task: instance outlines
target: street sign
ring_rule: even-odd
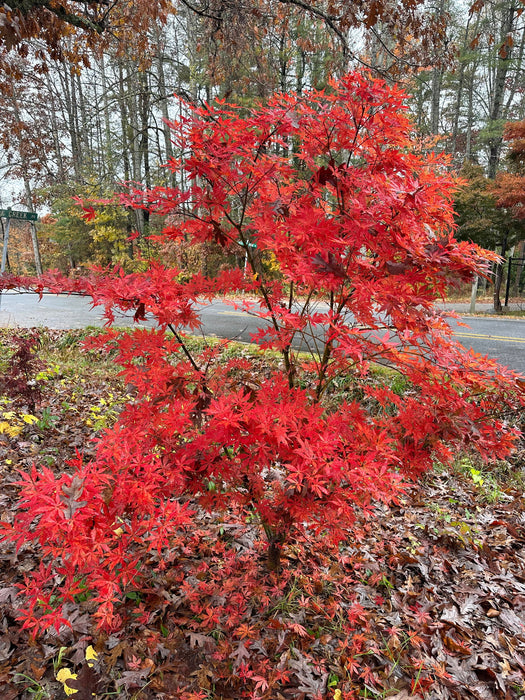
[[[29,221],[37,221],[38,217],[36,213],[32,212],[16,211],[9,209],[0,209],[0,217],[9,219],[13,219]]]

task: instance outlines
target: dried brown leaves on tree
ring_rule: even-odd
[[[144,0],[136,2],[97,0],[78,2],[74,0],[10,0],[0,6],[0,71],[17,74],[16,53],[24,57],[33,53],[43,70],[48,60],[65,60],[74,65],[88,65],[90,54],[104,47],[110,41],[117,37],[120,47],[132,47],[138,54],[145,46],[148,29],[153,22],[164,22],[172,6],[169,0]]]

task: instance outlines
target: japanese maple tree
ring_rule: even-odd
[[[186,276],[153,260],[147,272],[126,275],[120,270],[95,270],[88,278],[69,280],[51,272],[36,280],[5,277],[1,286],[82,292],[104,307],[109,324],[119,310],[133,310],[138,327],[129,333],[111,329],[95,342],[113,349],[125,381],[136,389],[114,427],[101,435],[96,459],[85,463],[80,456],[58,476],[39,465],[23,475],[20,507],[13,524],[4,525],[4,535],[19,543],[36,542],[42,550],[42,569],[27,578],[25,625],[37,630],[61,619],[63,605],[86,587],[93,592],[98,625],[112,629],[123,623],[120,601],[125,590],[146,585],[152,572],[174,568],[195,544],[196,518],[206,511],[222,521],[258,523],[269,572],[285,566],[283,555],[295,536],[316,537],[336,544],[348,536],[357,513],[372,513],[376,503],[394,500],[403,490],[403,479],[417,477],[437,459],[448,464],[460,450],[474,450],[487,460],[507,455],[516,436],[504,413],[524,404],[518,376],[454,343],[444,315],[434,307],[452,278],[468,280],[496,256],[453,237],[452,180],[443,157],[414,150],[402,91],[356,72],[331,85],[328,91],[277,96],[252,110],[224,103],[186,110],[187,116],[170,125],[180,157],[167,165],[176,172],[185,171],[184,188],[130,189],[120,202],[168,217],[161,240],[211,241],[246,256],[246,270],[225,268],[217,277]],[[229,357],[221,343],[192,353],[184,332],[200,328],[199,310],[203,301],[219,295],[237,299],[232,305],[262,320],[254,341],[282,358],[255,374],[248,357]],[[406,377],[406,391],[396,391],[388,381],[372,381],[372,362],[384,365]],[[229,561],[236,554],[218,539],[216,547]],[[146,318],[157,321],[154,331],[139,327]],[[344,380],[347,392],[334,391]]]

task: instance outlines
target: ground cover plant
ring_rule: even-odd
[[[467,654],[465,639],[424,630],[432,603],[425,595],[413,605],[376,592],[378,584],[389,592],[392,569],[382,570],[373,560],[387,550],[389,567],[411,563],[401,556],[384,520],[376,533],[373,522],[406,501],[406,480],[419,478],[437,462],[447,466],[464,454],[475,486],[484,480],[474,458],[486,462],[507,457],[520,433],[512,420],[524,404],[521,378],[454,343],[444,317],[433,307],[452,277],[466,281],[490,259],[492,254],[453,239],[452,187],[445,162],[432,154],[415,152],[401,92],[355,73],[323,92],[279,96],[252,111],[225,104],[195,109],[171,128],[181,157],[167,165],[186,172],[185,188],[130,189],[119,201],[169,218],[161,240],[186,237],[244,251],[247,270],[225,269],[213,279],[187,275],[153,260],[147,273],[96,270],[87,278],[71,280],[50,273],[37,280],[4,277],[3,286],[88,293],[112,322],[115,310],[134,310],[138,327],[129,333],[112,329],[90,340],[86,347],[112,353],[130,397],[103,427],[93,456],[74,455],[59,472],[40,464],[23,473],[17,514],[2,525],[5,539],[39,552],[40,566],[26,575],[17,616],[33,635],[86,634],[111,668],[122,650],[122,631],[143,626],[143,647],[116,682],[117,693],[145,681],[157,665],[156,697],[355,697],[356,693],[425,693],[448,675],[446,654]],[[241,292],[248,294],[235,304],[260,318],[262,327],[254,339],[261,348],[277,351],[281,359],[260,370],[253,356],[229,354],[222,343],[191,349],[181,329],[199,327],[198,307],[203,298]],[[406,667],[366,644],[374,610],[386,602],[392,616],[384,637],[411,655]],[[76,648],[81,671],[63,687],[88,696],[108,692],[95,658],[82,658],[86,645]],[[400,641],[396,605],[410,607],[416,620]],[[371,362],[385,365],[401,382],[371,381]],[[481,680],[492,693],[511,687],[493,669]],[[468,521],[458,540],[478,548],[483,536]],[[162,680],[173,671],[173,655],[188,668],[185,676]],[[367,560],[364,579],[374,598],[355,594]],[[464,686],[473,687],[479,675],[462,667]],[[85,599],[88,615],[76,629],[79,599]],[[442,697],[455,697],[453,687],[438,683]],[[139,327],[147,319],[155,319],[155,330]],[[164,653],[164,667],[151,659]],[[379,654],[371,666],[361,660]],[[517,669],[504,671],[515,682]]]

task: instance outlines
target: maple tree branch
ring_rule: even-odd
[[[192,366],[198,373],[202,375],[203,373],[202,371],[195,362],[191,354],[187,348],[182,338],[174,326],[170,323],[166,324],[175,337],[177,341],[181,346],[182,349]]]
[[[241,242],[241,246],[244,250],[251,268],[254,274],[258,274],[255,264],[255,258],[253,257],[251,248],[245,236],[245,232],[242,225],[246,210],[247,205],[248,187],[246,187],[244,195],[243,210],[240,223],[234,221],[234,219],[225,211],[225,215],[230,224],[237,230]],[[288,383],[291,389],[294,385],[294,377],[295,371],[290,356],[290,344],[281,350],[288,379]],[[282,329],[277,319],[265,285],[262,279],[260,285],[260,290],[265,302],[267,308],[271,315],[271,320],[275,330],[278,332]]]

